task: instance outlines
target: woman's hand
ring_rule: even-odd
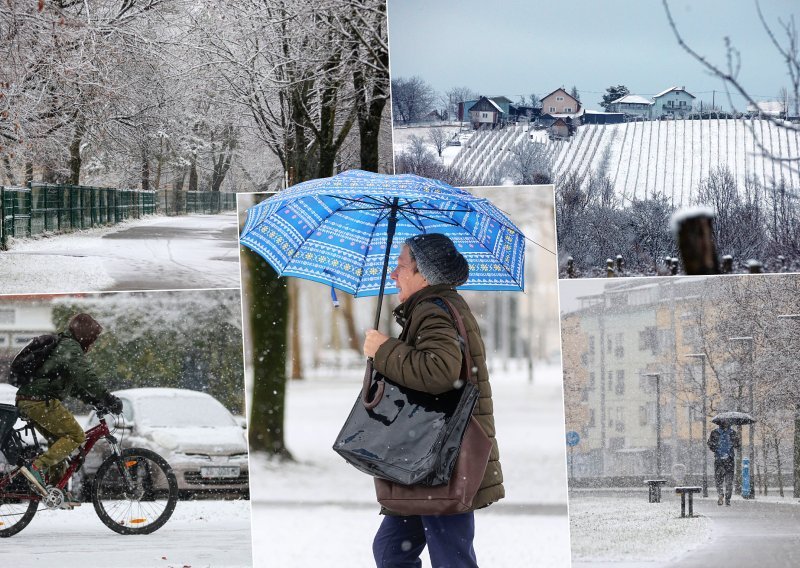
[[[373,359],[381,345],[387,341],[389,337],[379,331],[372,329],[370,329],[365,332],[365,338],[363,346],[363,351],[365,356]]]

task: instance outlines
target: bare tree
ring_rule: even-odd
[[[427,130],[428,136],[428,140],[432,143],[436,150],[439,157],[441,158],[443,150],[446,146],[448,138],[448,131],[443,127],[431,127]]]
[[[399,77],[391,80],[392,105],[395,123],[402,124],[418,121],[431,110],[436,99],[436,94],[433,88],[418,76],[408,78]]]

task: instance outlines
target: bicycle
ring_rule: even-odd
[[[126,535],[151,533],[163,526],[171,517],[178,499],[177,479],[169,464],[155,452],[141,448],[121,449],[105,418],[108,412],[101,408],[95,407],[99,424],[85,431],[86,440],[67,461],[66,471],[58,481],[42,487],[24,466],[30,463],[42,451],[32,424],[20,416],[15,405],[0,404],[0,450],[8,462],[5,473],[0,462],[0,537],[10,537],[21,531],[30,523],[41,504],[47,509],[64,508],[67,484],[83,464],[86,457],[99,440],[106,439],[112,454],[102,462],[96,473],[90,489],[91,499],[96,513],[104,524],[115,532]],[[33,445],[27,444],[23,437],[27,433],[32,434]],[[24,426],[14,427],[18,418],[25,422]]]

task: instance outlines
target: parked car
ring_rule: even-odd
[[[210,395],[192,390],[165,388],[138,388],[113,392],[123,401],[123,413],[118,421],[115,434],[122,448],[139,447],[150,449],[165,458],[176,474],[179,490],[184,494],[215,493],[249,497],[248,450],[245,430],[222,404]],[[89,455],[79,475],[79,485],[84,491],[88,488],[101,462],[109,453],[107,444],[101,442]],[[88,422],[90,427],[99,423],[93,414]]]

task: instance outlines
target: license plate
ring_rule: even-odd
[[[240,472],[240,468],[237,466],[228,466],[224,467],[202,467],[200,471],[202,478],[234,478],[239,476]]]

